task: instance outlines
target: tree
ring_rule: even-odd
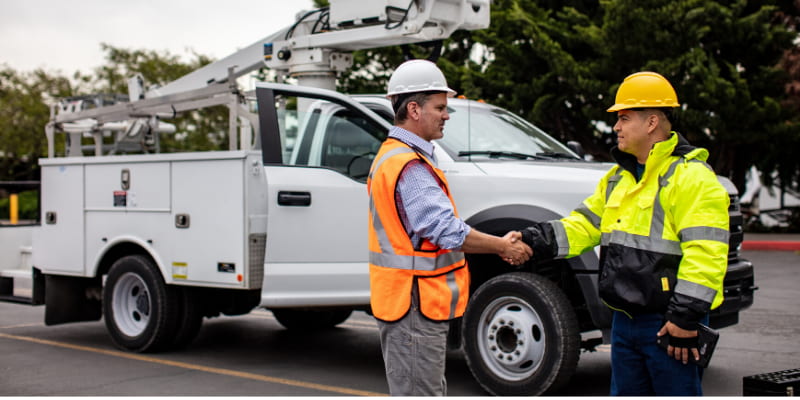
[[[697,0],[670,1],[666,0],[618,0],[601,2],[605,10],[602,29],[609,58],[607,77],[619,82],[625,74],[638,70],[654,70],[666,76],[676,88],[682,107],[676,114],[675,126],[694,144],[709,148],[711,152],[711,163],[717,172],[731,178],[740,189],[744,188],[745,174],[751,165],[758,165],[765,173],[778,169],[781,150],[773,145],[782,146],[796,140],[799,134],[797,122],[792,120],[788,109],[781,105],[785,98],[786,72],[778,66],[785,51],[792,48],[796,33],[776,18],[777,7],[743,0],[728,2]]]
[[[492,3],[491,26],[485,30],[459,34],[446,47],[443,66],[450,79],[455,71],[455,84],[467,97],[479,98],[509,109],[536,124],[563,142],[574,140],[580,142],[587,151],[600,159],[608,159],[604,138],[593,126],[598,98],[608,90],[603,79],[607,55],[598,23],[602,10],[595,1],[558,1],[500,0]],[[469,56],[476,46],[484,49],[482,59],[470,61]]]
[[[181,57],[167,52],[158,52],[150,50],[134,50],[119,48],[104,43],[100,45],[106,54],[106,64],[96,68],[92,77],[79,77],[92,84],[92,93],[128,93],[128,79],[137,74],[141,75],[148,87],[162,86],[214,61],[209,57],[195,53],[188,62],[182,61]],[[228,109],[224,106],[216,106],[201,110],[190,112],[167,121],[176,125],[176,135],[161,135],[160,140],[161,152],[174,152],[227,149],[228,127]]]
[[[470,98],[482,99],[516,112],[562,141],[577,140],[595,159],[606,160],[615,135],[609,130],[616,117],[606,111],[622,78],[639,70],[653,70],[666,76],[675,86],[683,107],[675,113],[674,127],[695,144],[710,149],[711,163],[719,174],[731,177],[739,188],[744,189],[744,174],[752,164],[767,174],[777,172],[782,183],[797,186],[800,161],[794,154],[800,143],[800,58],[800,48],[794,43],[800,23],[800,11],[793,0],[744,1],[662,0],[494,0],[489,29],[456,33],[445,41],[438,62],[454,89]],[[0,150],[6,155],[29,155],[29,161],[44,153],[43,134],[28,144],[25,132],[41,132],[49,114],[44,100],[92,92],[127,93],[127,77],[139,72],[149,84],[165,84],[211,61],[199,54],[187,63],[168,53],[121,49],[103,44],[108,60],[91,75],[76,74],[70,79],[50,76],[42,71],[24,75],[4,68],[0,77],[0,123]],[[394,68],[408,55],[399,46],[354,52],[354,67],[339,77],[338,89],[350,93],[383,93]],[[228,111],[220,106],[194,122],[184,118],[172,121],[183,134],[162,138],[162,150],[177,151],[224,148]],[[5,155],[0,162],[0,178],[24,176],[25,167]],[[411,46],[411,57],[426,58],[432,55],[430,47]],[[327,0],[313,0],[315,7],[327,7]]]
[[[0,180],[39,180],[38,158],[47,154],[47,145],[44,129],[50,118],[50,105],[61,99],[98,93],[115,94],[117,98],[127,98],[127,80],[135,74],[141,74],[149,85],[164,85],[212,61],[209,57],[195,53],[189,62],[182,61],[180,57],[166,52],[122,49],[103,43],[102,48],[106,55],[106,63],[96,68],[92,74],[74,73],[70,78],[41,70],[37,70],[29,73],[19,72],[4,66],[0,71]],[[188,113],[168,122],[176,124],[179,133],[173,136],[161,135],[161,150],[165,152],[226,149],[228,119],[227,108],[220,106],[210,108],[201,113]],[[64,141],[56,140],[57,150],[61,155],[64,151]],[[83,139],[87,145],[92,143],[87,139]]]
[[[798,123],[784,88],[788,81],[788,74],[779,64],[786,51],[795,48],[798,8],[786,1],[769,2],[685,0],[611,0],[593,1],[497,0],[492,3],[491,25],[488,29],[470,32],[457,32],[445,43],[439,64],[454,89],[470,98],[479,98],[509,109],[541,127],[562,141],[576,140],[597,159],[609,160],[608,150],[616,141],[610,129],[616,116],[605,111],[624,77],[636,71],[651,70],[661,73],[673,83],[683,106],[675,114],[674,127],[696,145],[708,148],[711,153],[711,163],[719,174],[730,177],[740,189],[744,188],[745,172],[754,164],[764,172],[779,171],[784,182],[798,179],[798,160],[792,153],[800,139]],[[353,70],[340,79],[340,88],[351,93],[382,92],[393,68],[402,61],[402,53],[396,48],[356,52]]]
[[[800,118],[800,47],[796,44],[785,51],[779,66],[788,73],[789,81],[785,86],[787,96],[782,103],[783,108],[790,114],[791,123],[787,123],[782,126],[785,130],[783,135],[773,140],[774,159],[766,159],[760,164],[777,165],[778,175],[782,189],[793,189],[795,193],[800,192],[800,159],[796,155],[796,149],[800,148],[800,135],[796,134],[794,127]],[[780,9],[776,14],[776,19],[787,26],[790,31],[797,32],[800,27],[800,5],[795,1],[778,1],[777,4]],[[800,223],[800,211],[795,211],[795,224]],[[766,184],[772,184],[771,175],[766,175]],[[764,170],[772,170],[759,165]]]
[[[39,180],[38,158],[46,153],[47,145],[44,128],[50,117],[50,110],[47,104],[54,98],[73,95],[75,89],[68,79],[50,74],[41,69],[30,73],[20,73],[4,66],[0,71],[0,181]]]

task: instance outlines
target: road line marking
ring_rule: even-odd
[[[14,328],[29,327],[36,326],[40,326],[44,325],[40,322],[41,323],[35,323],[21,324],[5,326],[0,326],[0,329],[9,329]]]
[[[166,360],[139,354],[103,349],[37,338],[0,333],[0,337],[10,339],[23,341],[95,353],[174,367],[216,374],[260,381],[336,393],[352,396],[367,396],[371,397],[386,396],[386,394],[340,387],[282,378],[273,377],[264,375],[193,364],[183,362]]]

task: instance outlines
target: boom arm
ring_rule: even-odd
[[[157,151],[158,133],[174,131],[174,127],[159,121],[161,117],[173,117],[179,112],[218,105],[227,105],[230,111],[229,148],[237,148],[237,120],[246,119],[239,143],[244,148],[250,145],[249,126],[257,127],[257,120],[243,104],[244,99],[236,82],[237,78],[265,65],[273,70],[297,79],[299,85],[335,90],[336,72],[344,71],[352,65],[351,52],[356,50],[445,39],[458,29],[474,30],[489,27],[490,0],[330,0],[330,6],[305,13],[294,24],[260,40],[233,54],[190,73],[168,84],[145,92],[143,80],[138,76],[129,80],[129,100],[111,105],[99,104],[92,108],[88,99],[67,99],[52,107],[50,123],[46,127],[49,157],[54,155],[54,135],[59,132],[68,133],[68,156],[81,156],[80,138],[88,134],[95,138],[95,155],[103,152],[102,138],[104,133],[117,132],[116,146],[126,140],[137,140],[146,134],[145,144],[154,136]]]
[[[355,50],[421,42],[447,38],[457,29],[471,30],[489,27],[489,0],[330,0],[330,8],[306,14],[304,18],[313,14],[317,17],[315,21],[301,19],[290,28],[283,40],[266,45],[264,56],[266,64],[272,69],[288,71],[289,75],[297,78],[300,85],[335,89],[335,72],[349,68],[353,58],[347,53]]]
[[[269,43],[284,37],[288,28],[285,28],[256,42],[237,52],[194,71],[164,86],[150,90],[144,97],[148,98],[173,94],[201,88],[216,82],[224,82],[229,78],[230,68],[233,68],[232,75],[234,79],[264,66],[263,61],[263,51],[264,43]]]
[[[445,39],[458,29],[474,30],[489,27],[490,0],[330,0],[330,7],[307,12],[292,25],[264,38],[229,56],[199,69],[164,86],[147,92],[146,98],[167,95],[201,88],[215,82],[223,82],[231,76],[237,78],[265,65],[271,69],[297,77],[301,85],[335,89],[335,74],[352,66],[352,58],[349,53],[356,50]]]

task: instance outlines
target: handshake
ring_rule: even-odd
[[[528,261],[533,255],[533,251],[522,239],[522,233],[518,231],[512,231],[501,237],[481,232],[476,229],[472,229],[466,237],[460,251],[467,253],[490,254],[497,254],[504,261],[515,266],[521,265]]]
[[[511,231],[500,239],[505,243],[500,252],[496,253],[506,262],[515,266],[523,264],[529,260],[532,257],[533,253],[532,249],[522,241],[522,234],[518,231]]]

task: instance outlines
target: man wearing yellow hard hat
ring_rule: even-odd
[[[536,224],[523,231],[523,240],[534,249],[534,259],[570,258],[601,245],[599,292],[604,303],[613,310],[611,395],[702,395],[701,378],[703,369],[693,363],[699,357],[697,340],[699,325],[707,321],[709,311],[719,306],[723,299],[723,280],[727,263],[729,231],[729,196],[706,161],[709,151],[691,145],[678,133],[673,131],[670,118],[673,109],[680,106],[674,88],[664,77],[654,72],[638,72],[627,77],[617,91],[615,103],[607,111],[618,113],[614,129],[619,144],[611,152],[617,164],[599,181],[595,192],[565,218]],[[657,338],[663,338],[668,345],[666,350],[657,345]]]

